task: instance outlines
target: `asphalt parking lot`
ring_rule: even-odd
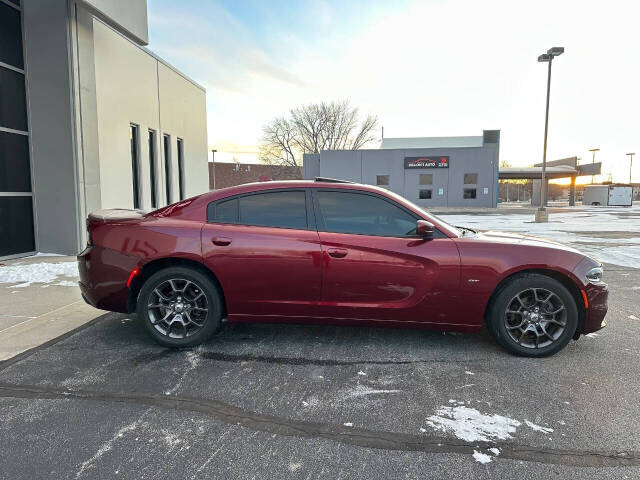
[[[640,270],[609,265],[605,273],[611,288],[609,326],[595,335],[582,338],[555,356],[540,360],[515,358],[500,350],[487,335],[447,334],[431,331],[318,326],[228,325],[208,343],[192,350],[172,351],[153,344],[135,319],[108,313],[79,331],[0,364],[0,477],[9,479],[36,478],[569,478],[640,478],[640,349],[637,342],[640,335]]]

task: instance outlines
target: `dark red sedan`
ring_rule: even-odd
[[[78,257],[81,289],[86,301],[97,308],[126,313],[136,312],[152,336],[163,345],[175,347],[193,346],[204,341],[220,328],[221,322],[274,322],[432,328],[462,331],[480,331],[484,324],[499,344],[514,354],[538,357],[554,354],[572,339],[604,327],[608,290],[602,279],[602,265],[570,247],[527,236],[493,232],[481,233],[447,224],[396,194],[377,187],[323,179],[312,181],[264,182],[233,187],[203,194],[149,213],[130,210],[106,210],[91,214],[87,220],[88,246]]]

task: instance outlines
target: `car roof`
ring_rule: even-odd
[[[380,193],[389,192],[376,186],[352,182],[331,180],[283,180],[281,181],[269,181],[248,183],[229,187],[213,191],[208,194],[210,201],[216,199],[234,195],[264,190],[300,188],[332,188],[361,190]]]

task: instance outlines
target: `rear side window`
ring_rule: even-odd
[[[381,236],[402,237],[415,235],[416,218],[405,210],[377,196],[355,193],[318,191],[317,195],[320,212],[324,221],[324,231],[329,232]]]
[[[307,229],[307,221],[305,195],[305,191],[284,191],[253,194],[239,197],[211,205],[208,209],[208,221],[223,223],[236,223],[246,225],[301,229]]]

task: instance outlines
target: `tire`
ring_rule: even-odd
[[[487,320],[488,330],[499,345],[512,354],[528,357],[544,357],[552,355],[564,348],[574,336],[578,326],[578,309],[574,297],[563,284],[553,278],[538,274],[522,274],[514,277],[498,291],[489,308]]]
[[[152,337],[162,346],[178,348],[195,346],[207,340],[220,328],[222,313],[222,298],[218,288],[208,276],[195,269],[186,267],[170,267],[157,272],[147,279],[140,290],[137,303],[137,314]]]

